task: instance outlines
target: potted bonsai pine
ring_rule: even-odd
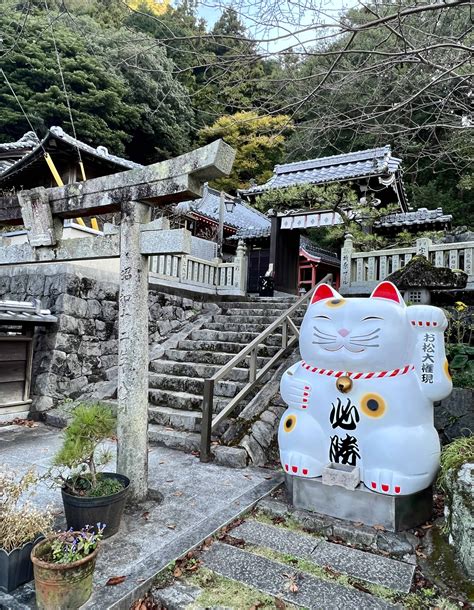
[[[30,470],[19,478],[15,472],[3,467],[0,473],[0,590],[8,592],[33,579],[33,568],[30,558],[30,554],[33,546],[37,540],[50,532],[53,519],[49,511],[40,510],[32,505],[30,499],[32,489],[38,484],[38,477],[34,470]]]
[[[70,530],[53,534],[37,544],[31,552],[31,560],[33,564],[37,606],[39,610],[74,609],[81,607],[89,598],[92,592],[93,578],[99,542],[102,537],[105,525],[97,523],[95,532],[89,525],[79,531]]]
[[[88,524],[107,523],[107,528],[104,537],[109,537],[118,531],[129,488],[130,480],[123,475],[110,472],[100,472],[99,469],[110,461],[111,457],[110,451],[102,450],[101,445],[115,433],[116,419],[111,409],[103,404],[80,404],[72,411],[72,418],[64,432],[64,442],[53,461],[54,466],[68,469],[65,477],[62,472],[54,478],[60,482],[67,524],[68,528],[79,531]]]

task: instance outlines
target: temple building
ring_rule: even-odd
[[[402,212],[408,212],[408,204],[402,177],[401,159],[392,156],[390,145],[378,148],[275,166],[273,175],[265,184],[252,186],[248,189],[240,191],[240,195],[251,202],[259,195],[280,189],[302,185],[327,185],[333,183],[350,183],[360,198],[371,196],[372,204],[378,207],[385,207],[390,204],[397,204]],[[318,209],[317,210],[305,209],[276,209],[271,211],[271,232],[269,248],[269,262],[274,272],[276,289],[284,292],[297,293],[300,288],[301,241],[300,234],[309,228],[326,227],[343,222],[340,215],[332,209]]]

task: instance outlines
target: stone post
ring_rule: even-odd
[[[350,234],[346,234],[343,247],[341,250],[341,276],[340,287],[342,293],[346,289],[350,288],[351,284],[351,276],[353,244],[353,236]]]
[[[149,364],[148,345],[148,257],[141,254],[140,226],[150,220],[150,207],[145,204],[131,201],[122,203],[120,259],[119,325],[118,407],[117,435],[118,439],[117,469],[119,473],[126,475],[131,481],[131,500],[140,501],[147,497],[148,485],[148,368]]]
[[[423,256],[429,260],[429,251],[432,244],[432,240],[428,238],[420,238],[416,240],[416,255],[420,255]]]
[[[246,293],[247,279],[247,268],[248,266],[247,249],[245,242],[243,240],[239,240],[235,258],[234,259],[235,266],[234,287],[239,289],[242,293]]]

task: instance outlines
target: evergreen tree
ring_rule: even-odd
[[[2,31],[4,55],[2,67],[36,130],[41,134],[52,125],[59,125],[71,134],[71,129],[65,96],[61,83],[50,26],[53,20],[54,33],[68,92],[77,135],[81,140],[95,145],[103,144],[116,154],[132,154],[135,160],[146,163],[183,152],[189,148],[189,123],[193,120],[186,89],[173,78],[173,65],[162,50],[156,47],[153,40],[141,34],[135,37],[125,30],[101,26],[90,17],[53,12],[49,15],[38,9],[25,16],[26,10],[12,8],[0,15],[0,31]],[[6,83],[0,79],[0,136],[3,142],[16,139],[30,128]],[[18,30],[24,22],[19,45]]]

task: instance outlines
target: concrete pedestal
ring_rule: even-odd
[[[432,512],[433,496],[431,487],[412,495],[400,496],[394,496],[381,494],[370,491],[362,483],[354,490],[349,490],[339,486],[328,486],[322,484],[321,478],[311,479],[285,475],[286,486],[289,500],[295,507],[350,521],[359,522],[369,526],[382,525],[387,531],[400,531],[415,527],[427,521],[431,516]]]

